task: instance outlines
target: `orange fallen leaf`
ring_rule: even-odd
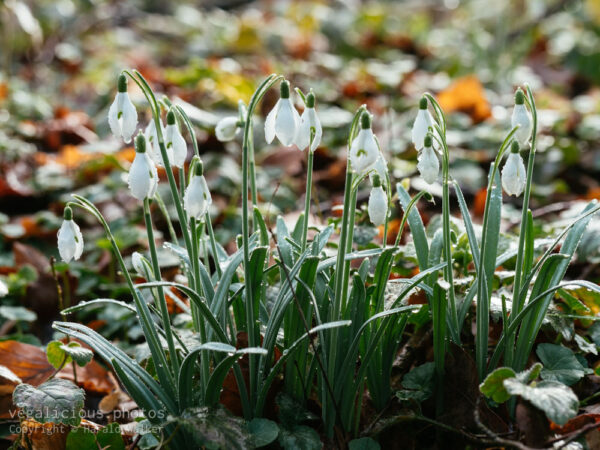
[[[491,116],[491,109],[482,85],[478,78],[472,74],[461,78],[457,80],[446,89],[439,93],[438,97],[438,101],[440,105],[445,112],[450,112],[459,111],[467,114],[472,118],[473,122],[478,123],[483,121]]]

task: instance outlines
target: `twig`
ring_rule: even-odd
[[[573,441],[581,437],[585,434],[594,429],[600,428],[600,424],[594,421],[594,422],[588,424],[579,429],[567,434],[557,438],[555,438],[547,442],[553,449],[559,449],[564,447]],[[560,442],[559,446],[552,447],[552,443]]]
[[[478,427],[494,441],[495,445],[502,445],[519,449],[520,450],[533,450],[533,448],[526,445],[518,441],[511,440],[502,438],[495,433],[484,425],[481,421],[479,412],[479,408],[481,400],[481,395],[478,395],[476,402],[474,413],[474,419]]]

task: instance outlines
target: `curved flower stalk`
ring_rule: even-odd
[[[285,80],[280,83],[280,98],[265,120],[265,140],[270,144],[276,136],[283,146],[289,146],[293,144],[300,124],[300,117],[297,111],[293,105],[290,98],[290,86],[289,81]]]
[[[420,99],[419,106],[419,110],[415,119],[411,132],[412,141],[416,149],[420,150],[426,147],[425,142],[425,138],[427,134],[435,130],[434,126],[435,122],[431,114],[427,108],[428,104],[427,98],[425,96]],[[437,149],[439,149],[440,144],[437,141],[432,144]]]
[[[127,93],[127,79],[125,75],[121,74],[118,79],[118,91],[114,101],[109,110],[108,117],[109,125],[113,134],[116,138],[123,138],[126,144],[131,141],[137,125],[137,112]]]
[[[512,141],[510,153],[504,166],[502,172],[502,186],[507,194],[516,196],[520,196],[525,187],[526,181],[526,171],[524,163],[519,151],[519,143],[516,141]]]
[[[155,120],[151,119],[146,128],[144,132],[147,142],[147,148],[149,151],[149,155],[156,165],[161,167],[165,166],[161,153],[160,149],[159,140]],[[172,148],[167,148],[167,154],[170,162],[173,160],[173,152]],[[163,125],[161,120],[159,119],[160,126],[161,130],[161,135],[165,135],[166,131]]]
[[[352,170],[359,175],[364,175],[372,168],[380,154],[378,145],[375,136],[372,131],[371,126],[372,119],[369,113],[365,110],[360,117],[360,124],[361,128],[358,134],[351,144],[349,157]]]
[[[165,135],[165,142],[167,149],[172,151],[172,155],[169,156],[171,164],[179,168],[182,168],[187,157],[187,145],[180,131],[175,119],[175,113],[172,107],[167,114],[167,123]]]
[[[211,195],[206,182],[203,172],[203,163],[198,161],[194,169],[194,173],[184,195],[184,203],[185,209],[189,216],[193,217],[197,220],[202,219],[207,213],[212,201]]]
[[[432,184],[437,180],[439,175],[440,165],[437,152],[433,149],[433,139],[431,133],[427,133],[424,140],[424,146],[420,152],[418,159],[417,169],[418,169],[422,177],[428,184]]]
[[[133,196],[137,199],[141,201],[147,198],[152,198],[156,192],[158,184],[158,180],[157,169],[146,151],[146,138],[141,132],[136,136],[135,145],[136,155],[129,171],[128,180],[129,187]]]
[[[385,223],[388,211],[388,197],[382,187],[382,183],[379,174],[375,174],[373,177],[373,186],[369,196],[368,205],[368,212],[370,221],[376,226],[380,226]]]
[[[295,141],[296,146],[301,150],[303,150],[308,147],[311,152],[313,152],[319,147],[322,136],[322,127],[315,109],[315,97],[313,92],[311,90],[306,97],[305,106],[305,110],[300,118],[300,122]]]
[[[511,127],[513,128],[517,126],[519,127],[515,134],[515,138],[521,147],[522,148],[526,147],[532,135],[533,128],[533,124],[531,116],[525,104],[525,94],[520,87],[515,94],[515,104],[511,119]]]
[[[57,234],[58,242],[58,247],[59,253],[64,262],[69,263],[72,259],[77,260],[81,257],[84,245],[82,234],[78,225],[72,220],[72,210],[68,205],[64,210],[64,220]]]

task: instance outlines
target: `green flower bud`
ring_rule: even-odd
[[[135,140],[135,151],[138,153],[145,153],[146,151],[146,139],[143,133],[140,131],[136,137]]]
[[[72,220],[73,215],[71,207],[67,206],[64,209],[63,216],[64,220]]]
[[[314,108],[315,104],[315,96],[313,92],[311,90],[306,97],[306,107],[310,108]]]
[[[519,153],[520,149],[519,143],[515,140],[514,139],[511,145],[511,150],[510,148],[511,153]]]
[[[371,127],[371,115],[366,111],[364,112],[363,112],[360,118],[361,126],[362,129],[370,129]]]
[[[377,173],[375,173],[372,178],[372,185],[374,188],[381,187],[382,184],[380,175]]]
[[[167,125],[175,125],[176,121],[175,120],[175,114],[173,108],[170,108],[167,114]]]
[[[423,110],[427,109],[428,105],[428,102],[426,97],[424,96],[420,99],[419,104],[419,109]]]
[[[429,133],[427,133],[424,139],[424,147],[432,147],[433,143],[433,139],[431,134]]]
[[[125,93],[123,92],[127,92],[127,78],[125,74],[120,74],[118,78],[118,92]]]
[[[525,102],[525,95],[522,89],[520,88],[518,88],[515,94],[515,104],[518,105],[523,105]]]
[[[287,80],[283,80],[280,85],[280,96],[282,99],[286,99],[290,97],[290,85],[288,81]]]

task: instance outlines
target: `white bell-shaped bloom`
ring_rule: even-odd
[[[296,137],[296,146],[302,151],[310,145],[310,151],[315,151],[320,144],[322,136],[322,126],[314,108],[315,104],[315,97],[311,91],[306,98],[306,107],[300,119],[300,123]],[[314,132],[314,136],[311,145],[311,137]]]
[[[271,143],[276,135],[282,145],[289,146],[293,144],[300,124],[300,117],[297,111],[293,105],[290,98],[290,90],[289,83],[285,79],[280,86],[280,98],[277,102],[272,110],[267,116],[265,123],[265,138],[267,143]]]
[[[239,131],[240,130],[238,117],[231,116],[220,119],[215,128],[215,133],[218,140],[222,142],[227,142],[233,140]]]
[[[432,146],[432,140],[431,135],[427,135],[425,139],[425,145],[418,156],[417,168],[423,179],[429,184],[433,184],[437,179],[439,174],[440,164],[436,151]]]
[[[519,153],[518,144],[513,141],[513,146],[505,164],[502,170],[502,184],[503,188],[508,195],[520,196],[525,187],[526,181],[526,169],[522,158]]]
[[[144,133],[146,138],[147,144],[147,150],[150,157],[154,162],[157,166],[164,167],[164,164],[161,151],[156,128],[155,121],[151,119],[146,128]],[[167,154],[169,160],[173,165],[173,149],[165,146]],[[159,119],[162,134],[163,138],[166,134],[165,127]]]
[[[372,188],[369,196],[368,205],[368,212],[370,221],[376,226],[384,225],[387,216],[388,210],[388,199],[386,193],[380,185]]]
[[[0,298],[5,296],[8,295],[9,289],[8,291],[8,287],[1,279],[0,281]]]
[[[59,253],[64,262],[69,262],[73,259],[78,260],[82,255],[84,243],[83,242],[83,237],[79,227],[72,219],[72,213],[71,208],[67,206],[64,213],[64,220],[57,234],[58,242],[58,247]]]
[[[371,185],[374,181],[374,175],[378,174],[381,180],[386,180],[387,178],[388,170],[387,163],[381,152],[379,152],[379,155],[374,165],[373,165],[371,173],[369,174]]]
[[[212,201],[211,195],[206,182],[203,172],[203,167],[200,161],[195,168],[195,172],[184,194],[184,207],[189,216],[198,219],[202,218],[207,213]]]
[[[431,114],[427,108],[427,100],[424,96],[420,101],[419,105],[419,109],[413,125],[411,134],[412,136],[412,141],[416,149],[420,150],[425,146],[424,144],[425,136],[430,132],[430,128],[434,133],[434,120]],[[439,148],[439,144],[434,139],[433,146],[435,148]]]
[[[172,160],[170,154],[169,156],[171,164],[179,168],[182,168],[187,157],[187,145],[183,137],[175,120],[175,115],[172,108],[167,115],[167,123],[165,141],[166,148],[172,150]]]
[[[137,126],[137,112],[127,93],[127,80],[125,75],[119,75],[118,90],[114,101],[109,109],[108,118],[109,124],[111,131],[116,138],[122,138],[126,143],[130,142]]]
[[[375,163],[380,153],[378,145],[375,136],[372,131],[371,126],[371,118],[368,112],[364,112],[361,117],[361,129],[351,145],[349,156],[352,170],[359,174],[365,173],[371,169]]]
[[[128,178],[128,184],[132,194],[137,199],[142,201],[146,198],[152,198],[156,192],[158,184],[158,176],[156,167],[146,151],[146,141],[143,134],[139,133],[135,141],[136,155],[129,171]]]
[[[518,89],[515,95],[515,104],[511,119],[511,127],[513,128],[518,125],[520,127],[515,131],[514,137],[521,147],[525,147],[531,137],[533,128],[533,124],[531,116],[525,104],[525,97],[522,90]]]

